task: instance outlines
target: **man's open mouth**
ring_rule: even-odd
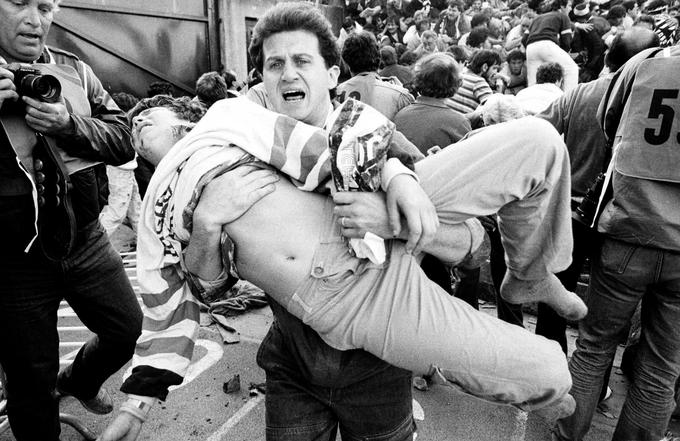
[[[287,91],[282,94],[284,101],[289,102],[302,101],[305,97],[305,93],[302,91],[296,90],[292,90],[294,91]]]
[[[41,35],[37,33],[20,33],[21,36],[25,38],[32,39],[40,39],[41,37]]]

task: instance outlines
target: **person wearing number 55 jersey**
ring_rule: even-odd
[[[680,371],[680,229],[680,78],[680,45],[669,48],[648,49],[635,56],[616,74],[599,108],[599,118],[607,138],[613,148],[613,156],[608,172],[611,198],[600,205],[604,208],[595,225],[603,237],[601,249],[593,262],[588,298],[589,314],[580,324],[577,346],[569,365],[573,381],[571,393],[578,403],[573,416],[558,421],[553,440],[581,440],[587,431],[598,400],[604,372],[614,356],[618,343],[626,337],[627,327],[638,303],[642,301],[642,335],[631,384],[613,436],[614,441],[669,439],[663,437],[675,405],[674,390]]]

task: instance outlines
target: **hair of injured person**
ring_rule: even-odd
[[[147,98],[142,100],[128,112],[128,118],[131,129],[133,147],[139,155],[157,165],[174,144],[185,136],[204,115],[208,109],[198,101],[185,97],[174,98],[166,95],[159,95],[151,98]]]

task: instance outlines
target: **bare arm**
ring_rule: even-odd
[[[392,229],[390,225],[385,194],[381,192],[377,193],[339,192],[334,195],[334,200],[336,204],[335,211],[337,215],[345,218],[342,231],[344,236],[352,238],[360,238],[369,231],[385,239],[393,238]],[[448,263],[456,264],[460,262],[479,246],[483,230],[477,221],[473,219],[463,224],[439,224],[433,239],[425,244],[422,250]],[[409,236],[408,226],[404,226],[396,238],[403,240],[407,240]]]
[[[272,170],[241,166],[218,177],[208,184],[203,192],[193,216],[193,228],[189,243],[185,252],[185,266],[193,274],[204,280],[215,280],[223,270],[221,248],[220,243],[222,226],[239,218],[264,196],[274,191],[278,175]]]

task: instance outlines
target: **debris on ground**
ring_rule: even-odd
[[[223,384],[223,389],[224,393],[228,394],[233,393],[240,391],[241,388],[240,383],[240,378],[239,374],[236,374],[228,381]]]

